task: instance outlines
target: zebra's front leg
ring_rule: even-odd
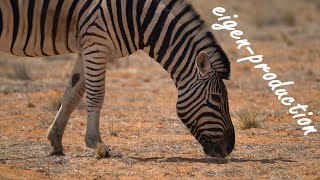
[[[53,148],[53,150],[50,155],[64,155],[63,152],[62,140],[65,128],[69,118],[71,114],[75,108],[79,103],[85,91],[85,85],[83,67],[83,61],[80,55],[78,55],[78,57],[74,66],[71,77],[68,84],[64,94],[64,98],[63,99],[62,104],[55,118],[48,131],[47,136]]]
[[[104,51],[98,49],[102,48],[101,47],[92,46],[94,47],[87,48],[83,50],[83,54],[85,82],[86,89],[87,107],[87,123],[85,140],[87,147],[96,148],[97,144],[102,143],[99,127],[99,122],[101,109],[104,101],[105,91],[105,84],[106,62],[106,55]]]

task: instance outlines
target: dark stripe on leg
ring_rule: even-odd
[[[72,79],[71,82],[73,88],[79,81],[80,79],[80,74],[78,73],[76,73],[72,75]]]

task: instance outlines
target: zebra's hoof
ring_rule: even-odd
[[[61,151],[55,152],[57,151],[53,151],[48,155],[51,156],[65,156],[65,154]]]

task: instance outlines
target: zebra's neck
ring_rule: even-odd
[[[213,37],[211,33],[199,16],[190,5],[181,0],[142,0],[138,2],[137,18],[140,22],[139,31],[139,47],[142,49],[158,62],[171,76],[178,88],[184,87],[196,80],[196,73],[195,58],[202,50],[209,54],[211,62],[220,61],[222,62],[216,64],[230,65],[224,60],[220,60],[217,58],[224,58],[228,61],[224,53]]]

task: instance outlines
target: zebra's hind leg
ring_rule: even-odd
[[[79,103],[85,91],[85,85],[83,67],[83,63],[82,59],[80,55],[78,55],[78,57],[74,66],[70,80],[65,91],[63,99],[62,104],[55,118],[48,131],[47,136],[53,148],[53,150],[50,155],[64,155],[63,152],[62,140],[65,128],[69,118],[71,114],[75,108]]]

